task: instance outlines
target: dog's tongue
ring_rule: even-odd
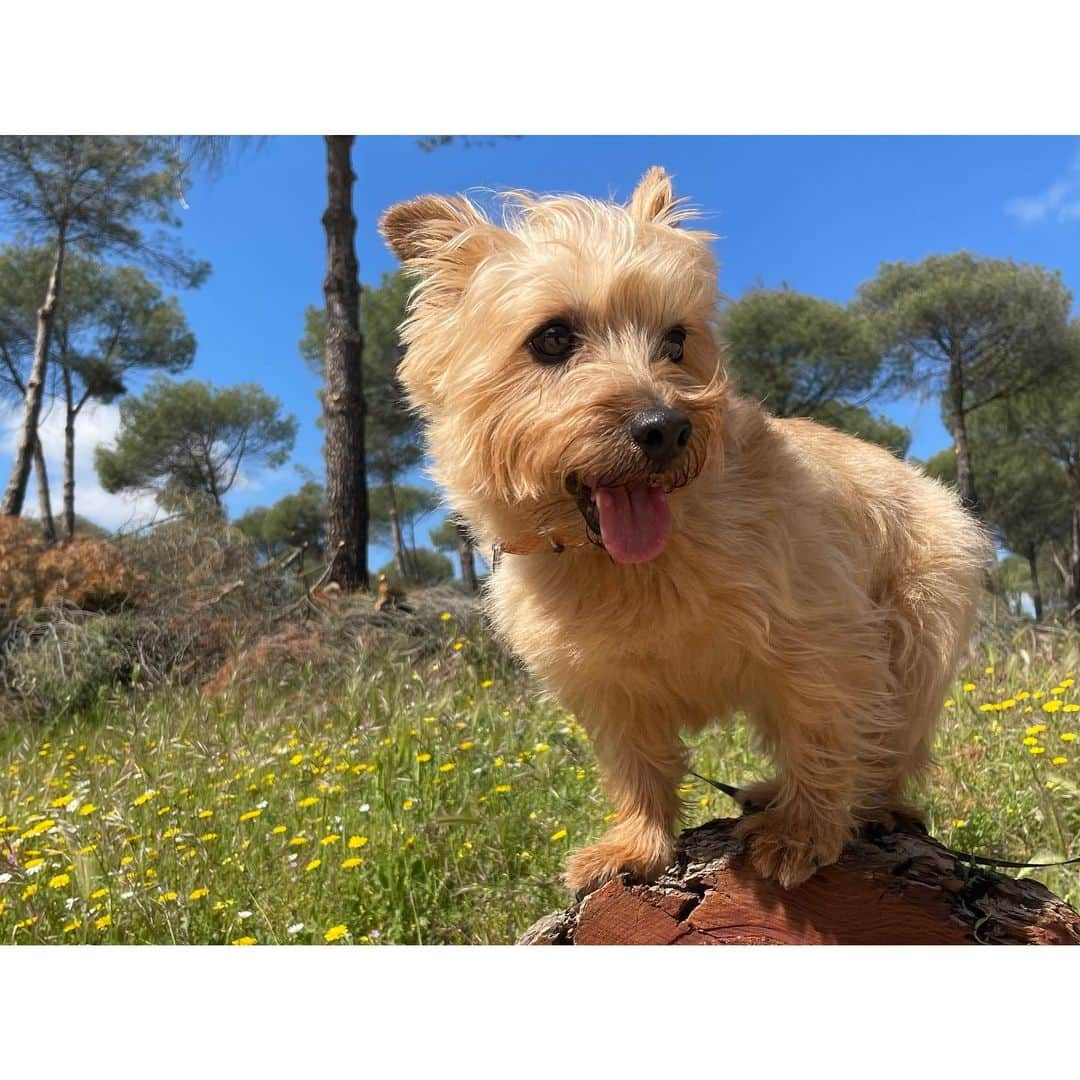
[[[641,563],[654,559],[662,552],[670,535],[671,519],[666,495],[662,489],[643,484],[613,487],[600,487],[595,492],[595,500],[599,515],[602,539],[606,550],[616,562],[626,564]]]

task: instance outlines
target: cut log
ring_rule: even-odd
[[[651,885],[613,879],[566,910],[539,920],[518,941],[526,944],[1080,944],[1080,915],[1037,881],[1015,879],[963,862],[913,824],[894,832],[870,831],[847,844],[839,863],[819,870],[811,879],[789,891],[755,873],[740,842],[731,836],[735,819],[721,819],[683,832],[678,841],[675,865]]]

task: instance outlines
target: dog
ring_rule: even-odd
[[[969,638],[989,551],[986,536],[949,490],[885,450],[804,419],[778,420],[736,393],[726,379],[715,324],[719,297],[712,235],[687,227],[694,217],[661,167],[648,170],[625,205],[577,196],[510,195],[501,225],[466,198],[426,196],[394,206],[380,219],[382,235],[416,281],[402,335],[401,382],[425,422],[434,478],[477,537],[502,549],[487,590],[493,622],[510,646],[588,729],[616,822],[598,842],[569,855],[565,882],[579,895],[620,874],[649,881],[670,865],[686,760],[680,736],[742,709],[776,766],[776,777],[741,792],[747,813],[736,826],[757,872],[789,889],[838,859],[845,842],[861,826],[911,814],[905,789],[927,766],[934,723]]]

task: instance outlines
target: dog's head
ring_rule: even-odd
[[[679,227],[691,214],[675,200],[667,173],[655,167],[646,174],[626,206],[576,197],[511,196],[504,226],[495,226],[468,199],[427,196],[390,208],[380,222],[387,243],[419,281],[402,335],[407,349],[399,374],[413,403],[426,419],[436,477],[448,490],[452,503],[484,531],[505,540],[524,532],[560,538],[591,532],[618,562],[645,562],[660,554],[672,529],[668,495],[697,478],[714,444],[726,389],[712,325],[716,302],[716,267],[707,234]]]

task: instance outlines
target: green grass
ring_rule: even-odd
[[[311,673],[260,687],[254,695],[205,701],[193,692],[105,693],[75,722],[48,728],[17,722],[0,733],[0,937],[4,942],[139,943],[342,942],[507,943],[539,916],[568,902],[559,878],[567,850],[597,838],[611,813],[599,790],[591,747],[579,722],[545,699],[486,638],[460,639],[449,620],[436,657],[417,668],[402,660],[371,658],[330,690]],[[963,673],[945,711],[934,770],[922,799],[931,829],[946,843],[971,851],[1021,859],[1060,858],[1080,852],[1080,746],[1067,736],[1080,731],[1079,693],[1071,681],[1075,652],[1040,662],[1017,648]],[[743,725],[695,737],[690,754],[697,770],[738,784],[764,775],[765,764],[753,751]],[[734,812],[725,796],[696,783],[684,786],[688,825]],[[1070,868],[1037,872],[1038,878],[1074,904],[1080,901],[1080,874]]]

